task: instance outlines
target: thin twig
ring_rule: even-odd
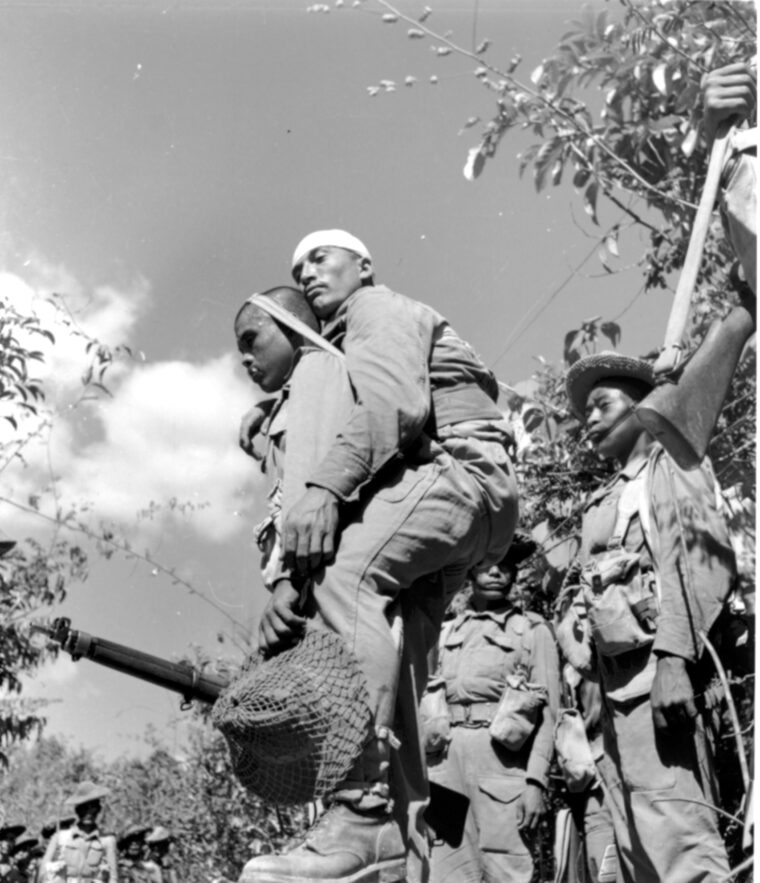
[[[712,659],[724,690],[729,715],[731,719],[745,794],[749,790],[750,779],[747,759],[743,741],[741,737],[741,728],[725,670],[715,649],[704,630],[700,630],[699,635]]]
[[[638,17],[645,25],[649,29],[658,36],[663,43],[685,59],[688,63],[692,65],[703,74],[708,73],[707,69],[694,60],[686,53],[677,46],[672,44],[668,38],[649,20],[644,16],[642,12],[638,9],[628,0],[622,0],[623,5]]]
[[[30,506],[18,502],[0,495],[0,502],[5,503],[21,511],[35,516],[54,525],[58,528],[63,527],[73,532],[82,534],[97,542],[102,543],[131,558],[140,560],[169,577],[174,583],[183,587],[191,594],[200,598],[224,616],[236,627],[242,624],[220,605],[175,572],[146,554],[142,554],[129,546],[116,540],[107,538],[80,522],[71,523],[70,521],[48,515]]]
[[[726,883],[736,877],[740,873],[752,867],[754,860],[754,856],[751,855],[738,865],[736,868],[732,869],[728,875],[721,878],[717,883]]]
[[[663,194],[660,188],[647,182],[638,172],[621,158],[596,134],[579,123],[575,116],[565,111],[545,96],[518,80],[512,75],[492,65],[480,56],[466,49],[443,35],[439,34],[420,22],[402,12],[387,0],[377,0],[378,3],[395,15],[434,39],[443,43],[459,54],[469,58],[488,70],[539,101],[577,130],[586,138],[590,140],[615,163],[621,167],[647,190],[686,208],[697,209],[696,205],[668,194]]]

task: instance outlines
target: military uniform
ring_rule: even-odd
[[[726,525],[719,511],[716,488],[709,461],[689,473],[679,468],[658,444],[652,443],[647,455],[633,460],[606,486],[588,501],[583,518],[581,561],[593,573],[603,571],[620,552],[642,558],[638,567],[651,596],[630,595],[630,646],[626,647],[622,615],[614,620],[607,610],[592,627],[593,660],[603,692],[602,718],[604,753],[599,766],[606,804],[611,811],[624,881],[679,881],[716,880],[728,874],[728,862],[714,812],[703,804],[716,802],[708,739],[700,717],[692,733],[655,730],[650,696],[659,653],[681,657],[689,662],[696,693],[700,683],[704,684],[701,632],[707,633],[716,620],[731,587],[735,571]],[[599,586],[598,598],[608,597],[615,586]]]
[[[101,834],[97,828],[90,832],[83,832],[76,824],[65,830],[56,832],[49,842],[41,864],[42,879],[60,880],[69,883],[84,883],[89,880],[106,881],[110,883],[118,883],[119,879],[116,850],[116,841],[114,836]]]
[[[438,676],[444,681],[446,699],[451,720],[451,740],[441,757],[429,757],[429,779],[467,796],[470,802],[462,844],[456,848],[437,840],[433,847],[433,880],[437,883],[503,883],[530,883],[534,869],[529,844],[518,829],[518,804],[528,782],[546,789],[553,748],[553,732],[559,695],[558,653],[550,629],[540,616],[510,608],[503,612],[466,610],[447,626],[442,640]],[[548,695],[533,732],[519,750],[509,750],[491,738],[489,727],[509,677],[522,669],[530,684],[544,687]]]
[[[336,557],[314,575],[303,612],[343,638],[357,657],[368,686],[375,735],[334,797],[362,812],[389,807],[388,775],[397,705],[410,707],[409,684],[399,693],[402,646],[400,635],[420,650],[414,665],[418,691],[426,678],[423,643],[434,645],[443,615],[446,595],[459,588],[469,568],[485,560],[500,560],[509,545],[517,515],[516,479],[506,450],[510,435],[495,401],[499,392],[494,376],[438,312],[382,286],[363,286],[348,297],[323,328],[323,336],[343,353],[351,397],[323,453],[303,475],[304,486],[328,489],[341,503],[341,527]],[[311,866],[308,852],[318,853],[323,864],[347,849],[345,828],[337,824],[335,835],[326,822],[294,857],[297,865],[261,856],[248,864],[242,879],[254,879],[255,873],[297,874],[291,868]],[[286,465],[294,451],[294,435],[325,431],[319,420],[303,433],[302,418],[292,398],[288,403]],[[284,469],[283,510],[287,516],[289,467]],[[424,839],[408,831],[418,853],[425,852]],[[413,731],[405,734],[408,745],[417,740]],[[298,366],[291,379],[294,388],[298,381]],[[413,611],[425,608],[421,618]]]

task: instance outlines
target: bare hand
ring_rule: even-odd
[[[339,501],[333,493],[321,487],[309,487],[303,497],[293,505],[283,525],[283,541],[284,565],[300,575],[305,575],[313,573],[333,559],[335,552],[339,522]]]
[[[739,122],[749,117],[756,105],[756,74],[746,63],[735,63],[715,70],[705,75],[702,79],[705,133],[710,145],[720,123],[736,117]]]
[[[292,643],[294,639],[303,631],[306,621],[298,612],[300,601],[300,593],[288,580],[280,580],[275,587],[260,620],[258,635],[259,648],[269,653],[282,649]]]
[[[656,672],[651,693],[651,702],[653,719],[656,729],[681,728],[690,727],[697,713],[694,701],[694,692],[684,658],[676,656],[663,656],[657,659]]]
[[[254,449],[254,440],[258,433],[271,408],[271,400],[264,403],[258,403],[245,413],[241,419],[239,431],[239,446],[245,453],[257,460],[262,459]]]
[[[519,830],[531,833],[536,829],[541,817],[545,811],[544,790],[538,785],[532,782],[528,782],[522,795],[518,798],[517,807],[517,824]]]

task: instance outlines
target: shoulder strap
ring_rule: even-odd
[[[607,543],[607,549],[621,549],[634,515],[638,514],[641,519],[642,501],[646,496],[645,492],[647,464],[639,473],[626,482],[618,498],[616,518],[612,533]]]
[[[650,505],[652,494],[654,472],[659,458],[664,455],[664,449],[657,445],[649,457],[644,473],[645,480],[642,485],[642,491],[639,501],[638,513],[646,545],[649,551],[654,573],[658,602],[660,602],[662,595],[659,568],[659,544],[652,528]]]
[[[536,617],[534,613],[517,611],[510,619],[514,617],[520,617],[522,620],[523,627],[520,633],[520,643],[519,664],[523,665],[528,673],[531,669],[533,658],[534,644],[532,632],[535,621],[532,617]]]
[[[56,833],[56,848],[52,859],[56,860],[61,858],[64,850],[71,840],[72,836],[72,831],[67,828],[65,829],[59,829]]]
[[[264,311],[274,319],[302,336],[316,346],[344,360],[346,356],[328,341],[283,306],[275,301],[256,293],[249,297],[247,302]]]

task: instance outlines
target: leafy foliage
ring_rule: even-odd
[[[44,721],[41,704],[20,699],[22,673],[38,668],[47,656],[33,641],[28,626],[29,617],[65,599],[68,584],[87,577],[87,556],[81,545],[56,536],[45,545],[32,538],[20,542],[4,539],[7,554],[0,559],[0,663],[0,759],[5,760],[5,751],[9,745],[38,731]],[[0,444],[0,472],[14,461],[24,461],[24,447],[51,424],[55,414],[46,409],[44,383],[33,375],[33,367],[45,361],[45,350],[56,344],[55,335],[36,313],[23,314],[9,298],[1,297],[0,306],[0,414],[16,432],[14,438]],[[53,294],[48,302],[54,306],[59,325],[70,335],[82,342],[83,355],[90,361],[83,377],[80,397],[72,406],[107,391],[104,382],[107,370],[119,352],[110,350],[84,333],[67,310],[64,298]],[[42,490],[28,499],[27,512],[39,513]],[[62,521],[72,516],[59,510],[55,516]]]
[[[162,825],[178,837],[172,853],[179,879],[189,883],[205,883],[220,876],[236,879],[242,866],[254,853],[279,849],[285,840],[304,829],[307,811],[300,809],[277,813],[246,793],[232,774],[227,748],[222,738],[199,719],[183,756],[173,756],[153,732],[146,735],[148,751],[144,759],[122,758],[106,763],[87,750],[73,750],[57,739],[43,738],[33,744],[17,745],[10,752],[10,768],[0,783],[0,798],[5,820],[24,823],[32,836],[47,822],[62,815],[64,801],[80,781],[90,779],[111,789],[100,824],[103,830],[118,834],[131,824]]]

